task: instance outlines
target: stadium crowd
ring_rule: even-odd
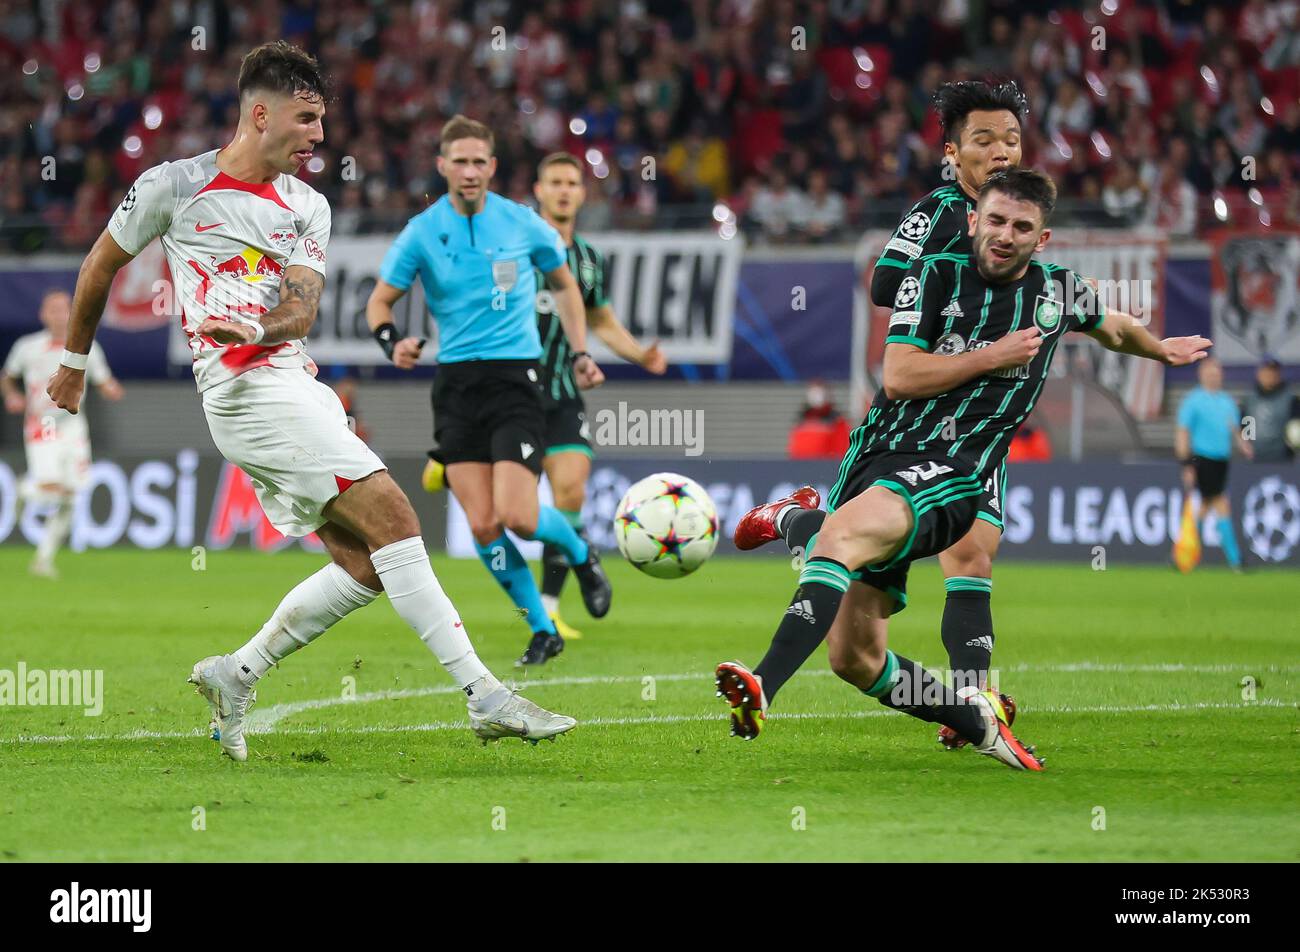
[[[324,143],[305,174],[332,202],[336,234],[392,231],[444,189],[434,163],[439,127],[452,113],[469,112],[498,130],[499,191],[528,201],[535,162],[550,150],[567,149],[587,158],[593,175],[584,228],[710,225],[723,202],[750,235],[774,241],[834,241],[867,226],[890,227],[904,207],[940,182],[942,138],[928,98],[945,80],[996,75],[1016,78],[1030,99],[1023,160],[1057,177],[1064,221],[1098,226],[1153,225],[1174,236],[1193,236],[1217,225],[1300,225],[1300,4],[1293,0],[1062,3],[1053,13],[1038,3],[1007,0],[624,0],[373,2],[369,0],[178,0],[174,2],[0,0],[0,241],[7,250],[86,247],[137,173],[164,160],[225,145],[238,117],[234,81],[242,52],[270,37],[285,37],[318,54],[335,78]]]

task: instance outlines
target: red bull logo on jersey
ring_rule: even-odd
[[[277,281],[283,275],[283,266],[271,256],[250,247],[246,247],[241,253],[222,261],[212,259],[216,275],[226,275],[238,278],[249,283],[258,283],[269,277]]]
[[[298,237],[294,231],[281,229],[273,232],[268,235],[268,240],[278,249],[286,249],[291,247]]]

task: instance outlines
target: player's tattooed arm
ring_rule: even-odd
[[[262,344],[274,344],[305,337],[315,321],[326,276],[315,270],[302,265],[292,265],[286,268],[280,287],[281,303],[262,316],[260,322],[265,330]]]
[[[256,322],[239,318],[209,318],[204,320],[195,333],[202,337],[207,337],[219,344],[243,344],[256,343],[267,346],[305,337],[315,321],[325,276],[313,269],[300,265],[289,265],[285,270],[280,287],[280,303],[260,316]],[[262,336],[258,339],[258,323],[262,330]]]

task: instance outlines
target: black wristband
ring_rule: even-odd
[[[395,346],[399,338],[396,327],[392,322],[387,322],[373,331],[373,335],[391,362],[393,358]]]
[[[570,357],[570,363],[576,363],[580,358],[585,357],[591,358],[589,352],[584,350],[582,351],[577,351],[572,353]]]

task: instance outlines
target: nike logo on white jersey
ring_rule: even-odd
[[[521,443],[520,446],[522,458],[527,459],[533,454],[534,448],[530,443]]]
[[[225,222],[220,222],[209,225],[205,225],[196,222],[195,227],[195,231],[201,233],[226,224]]]

